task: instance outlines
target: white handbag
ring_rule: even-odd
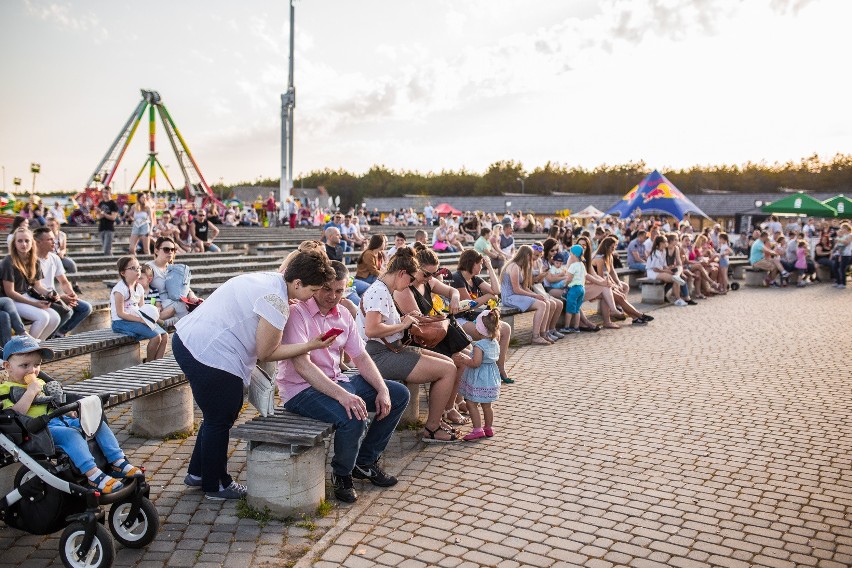
[[[274,380],[259,366],[255,366],[252,372],[249,386],[248,399],[251,404],[258,410],[261,416],[265,417],[274,415],[274,406],[275,384]]]

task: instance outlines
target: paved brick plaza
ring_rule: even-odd
[[[552,347],[521,347],[511,356],[510,369],[519,382],[503,389],[496,411],[496,438],[451,446],[421,446],[408,431],[396,436],[385,465],[394,472],[403,466],[398,487],[381,492],[359,482],[360,502],[335,508],[329,516],[300,524],[239,519],[235,504],[207,502],[181,484],[194,438],[164,442],[130,437],[128,408],[111,416],[126,450],[148,466],[163,527],[156,542],[141,552],[118,548],[117,566],[281,566],[298,561],[298,566],[751,566],[851,566],[852,560],[852,382],[846,359],[852,351],[852,294],[821,285],[799,290],[743,290],[687,308],[669,307],[653,312],[657,319],[646,327],[573,336]],[[57,537],[36,537],[0,527],[0,566],[58,566]],[[232,467],[241,473],[245,459],[241,444],[233,444]]]

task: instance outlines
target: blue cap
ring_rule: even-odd
[[[44,361],[52,360],[54,355],[52,350],[41,346],[38,340],[28,335],[20,335],[14,337],[3,346],[3,360],[7,362],[12,355],[38,352]]]
[[[561,252],[554,255],[554,261],[558,261],[563,263],[567,262],[568,258],[567,254],[563,252]]]
[[[580,245],[573,245],[570,249],[571,254],[572,254],[578,258],[582,258],[583,252],[583,247]]]

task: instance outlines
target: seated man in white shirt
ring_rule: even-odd
[[[336,279],[325,285],[308,300],[291,306],[290,316],[284,329],[283,340],[285,344],[303,343],[334,329],[343,330],[328,348],[314,350],[305,355],[282,361],[278,363],[277,383],[284,408],[291,412],[335,424],[334,453],[331,463],[335,497],[341,501],[351,503],[357,500],[352,478],[368,480],[377,487],[389,487],[397,484],[397,478],[386,474],[377,464],[388,443],[409,400],[409,390],[401,383],[383,380],[366,349],[350,312],[338,305],[344,294],[349,275],[344,264],[334,261]],[[342,350],[351,357],[361,374],[349,377],[342,374],[340,364]],[[376,412],[375,419],[366,427],[368,412]]]
[[[70,309],[63,313],[57,309],[61,319],[59,326],[54,333],[54,337],[61,337],[70,332],[91,314],[92,308],[90,304],[79,299],[65,275],[65,270],[60,259],[53,251],[55,238],[53,233],[48,227],[40,227],[34,231],[34,237],[37,256],[43,276],[41,283],[47,290],[57,292],[57,297]],[[61,292],[56,289],[56,280],[61,285]]]
[[[359,248],[363,248],[366,243],[365,239],[357,233],[356,227],[352,222],[352,216],[348,213],[344,219],[343,225],[341,227],[341,235],[344,241],[348,244],[349,250],[355,250]]]

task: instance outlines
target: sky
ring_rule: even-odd
[[[331,168],[363,173],[373,165],[424,172],[462,169],[480,173],[497,160],[520,160],[528,172],[549,162],[586,167],[644,160],[650,169],[795,160],[816,153],[824,157],[852,152],[852,117],[848,102],[851,80],[845,64],[852,50],[852,2],[846,0],[573,0],[295,0],[295,173]],[[12,177],[22,177],[22,191],[31,188],[30,162],[41,163],[37,190],[81,189],[140,100],[139,88],[158,90],[209,184],[232,183],[280,176],[280,94],[286,90],[289,46],[289,12],[286,0],[149,0],[143,3],[108,0],[3,0],[0,4],[0,152],[4,189],[12,190]],[[142,123],[119,169],[113,189],[125,191],[147,156],[147,124]],[[176,175],[176,161],[158,123],[159,158]]]

